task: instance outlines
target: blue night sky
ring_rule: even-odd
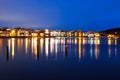
[[[56,29],[75,30],[79,29],[80,30],[86,31],[91,30],[98,31],[111,28],[118,27],[120,26],[120,0],[0,0],[0,26],[3,27],[3,26],[14,27],[22,26],[23,27],[36,29],[41,28],[39,29],[44,29],[46,28],[56,30]]]

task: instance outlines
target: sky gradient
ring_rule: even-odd
[[[44,29],[46,28],[55,30],[59,29],[70,30],[81,30],[86,31],[90,30],[97,31],[103,30],[120,26],[120,0],[0,0],[0,27],[8,26],[9,27],[17,27],[19,26],[28,28],[39,29]]]

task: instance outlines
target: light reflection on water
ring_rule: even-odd
[[[46,56],[46,60],[48,57],[48,59],[55,58],[55,60],[60,57],[70,59],[77,55],[77,58],[74,59],[83,59],[87,57],[88,55],[90,58],[91,59],[99,59],[100,54],[102,57],[103,55],[101,55],[101,52],[103,53],[103,51],[101,47],[100,46],[106,45],[103,47],[107,48],[105,49],[106,51],[104,52],[108,53],[108,57],[110,58],[113,52],[117,57],[118,51],[118,46],[117,48],[118,43],[118,39],[108,39],[92,38],[24,38],[26,39],[18,38],[12,38],[8,39],[4,39],[7,41],[8,45],[8,53],[12,56],[8,56],[13,58],[11,59],[14,59],[14,57],[20,57],[17,54],[24,53],[22,54],[33,55],[34,59],[37,59],[42,56]],[[6,52],[6,49],[1,49],[3,48],[2,46],[6,47],[3,42],[3,39],[0,39],[0,48],[1,52]],[[17,56],[15,56],[16,54]]]
[[[110,39],[104,38],[0,38],[0,73],[2,78],[6,78],[12,80],[15,76],[15,80],[19,78],[26,78],[26,76],[30,76],[25,80],[35,80],[39,79],[46,80],[53,79],[51,80],[57,79],[63,80],[61,79],[68,80],[74,79],[77,80],[99,80],[99,78],[102,80],[107,77],[113,79],[114,80],[119,79],[114,77],[118,76],[119,78],[120,71],[120,47],[120,39],[114,39],[108,38]],[[7,79],[2,79],[0,78],[1,80],[5,80]]]

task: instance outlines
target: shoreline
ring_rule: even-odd
[[[34,37],[28,36],[30,37],[26,36],[28,37],[25,36],[21,37],[22,36],[18,37],[9,37],[11,36],[7,37],[3,36],[5,37],[0,37],[1,38],[109,38],[107,37],[102,36],[100,37],[58,37],[60,36],[56,37]],[[112,37],[111,37],[111,39],[117,39]],[[119,39],[120,37],[116,38]]]

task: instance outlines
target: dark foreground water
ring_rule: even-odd
[[[120,39],[109,39],[101,38],[103,39],[95,38],[97,39],[89,38],[18,38],[2,39],[1,37],[0,42],[0,80],[6,80],[4,79],[15,80],[42,80],[96,80],[100,79],[101,80],[105,79],[120,80]]]

